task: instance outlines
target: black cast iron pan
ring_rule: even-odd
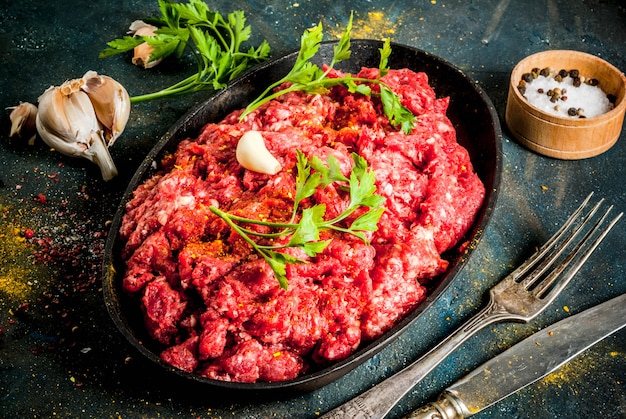
[[[122,246],[118,234],[125,205],[131,199],[134,189],[155,172],[155,167],[164,153],[173,151],[181,140],[196,136],[202,126],[209,122],[217,122],[234,110],[244,107],[261,93],[270,83],[283,77],[291,68],[297,56],[296,51],[258,66],[240,77],[183,116],[160,140],[146,157],[129,184],[112,223],[105,249],[103,264],[103,293],[106,306],[114,322],[121,332],[138,351],[154,363],[154,367],[164,369],[194,385],[211,387],[217,390],[271,393],[278,392],[282,395],[290,393],[310,391],[325,385],[342,376],[373,356],[401,334],[432,305],[452,281],[456,279],[475,247],[470,245],[462,252],[455,250],[446,255],[451,264],[446,273],[430,282],[427,299],[403,320],[377,340],[367,343],[351,356],[328,367],[308,373],[296,379],[271,383],[237,383],[209,379],[174,368],[159,359],[157,346],[152,344],[143,323],[139,305],[122,292],[121,281],[125,267],[120,255]],[[479,241],[489,221],[498,195],[501,172],[501,129],[496,112],[489,98],[470,78],[445,60],[418,49],[393,43],[389,64],[391,68],[405,68],[425,72],[438,97],[451,97],[448,115],[456,129],[458,140],[469,152],[474,168],[485,185],[486,193],[484,204],[465,240],[475,244]],[[353,40],[351,44],[352,56],[350,60],[341,63],[336,67],[343,71],[355,73],[363,67],[378,67],[382,42],[373,40]],[[314,61],[319,65],[330,62],[335,42],[321,43],[319,52]]]

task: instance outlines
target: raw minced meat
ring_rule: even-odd
[[[351,355],[362,343],[381,336],[426,298],[425,282],[446,270],[448,264],[440,255],[455,246],[471,226],[484,198],[484,186],[473,170],[467,151],[457,143],[455,130],[446,115],[449,98],[436,98],[425,74],[406,70],[392,70],[383,78],[418,119],[409,136],[390,126],[378,98],[349,93],[344,87],[334,87],[328,95],[311,95],[295,91],[271,101],[239,122],[240,110],[232,113],[219,123],[207,123],[197,138],[182,140],[176,152],[163,158],[161,171],[138,187],[128,203],[120,231],[126,265],[122,286],[141,305],[149,333],[163,348],[161,358],[180,369],[216,379],[245,382],[287,380]],[[332,241],[322,253],[311,259],[299,249],[286,250],[309,263],[287,265],[288,289],[281,289],[269,265],[223,221],[211,212],[210,207],[251,218],[285,221],[291,216],[295,186],[296,149],[325,161],[332,153],[346,174],[351,170],[353,151],[364,157],[376,175],[377,193],[385,197],[385,210],[375,232],[368,234],[370,245],[348,234],[324,232]],[[238,139],[248,130],[260,131],[269,151],[281,162],[282,170],[273,177],[243,169],[234,157]],[[325,203],[327,219],[342,212],[348,204],[347,193],[331,184],[308,199],[308,205]],[[358,77],[376,77],[378,70],[365,68]]]

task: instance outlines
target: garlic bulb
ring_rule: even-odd
[[[132,59],[132,63],[146,69],[154,67],[161,62],[162,59],[150,60],[151,55],[154,50],[152,46],[145,42],[142,43],[134,48],[134,55]],[[152,25],[146,23],[140,20],[137,20],[132,22],[131,26],[129,28],[129,33],[135,36],[154,36],[155,32],[158,28]]]
[[[97,117],[104,129],[104,135],[107,146],[111,146],[123,131],[130,115],[130,98],[125,88],[119,83],[110,77],[103,75],[99,75],[94,71],[88,71],[83,77],[83,83],[81,89],[86,92],[94,108]]]
[[[238,142],[236,150],[236,157],[239,163],[245,168],[252,171],[265,174],[273,175],[279,172],[281,168],[281,164],[277,160],[266,148],[262,135],[257,131],[252,130],[245,133]]]
[[[6,109],[13,109],[9,116],[11,123],[10,137],[18,136],[22,138],[28,138],[28,144],[33,145],[36,135],[36,124],[37,106],[27,102],[22,102],[17,106],[11,107]]]
[[[117,175],[117,170],[108,150],[101,126],[90,98],[81,88],[84,83],[84,79],[75,79],[66,82],[60,86],[47,89],[39,98],[39,109],[36,119],[37,130],[43,141],[51,147],[65,155],[86,158],[99,166],[104,180],[109,180]]]

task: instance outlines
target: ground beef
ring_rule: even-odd
[[[379,337],[425,299],[425,282],[446,270],[448,264],[440,255],[457,245],[474,220],[484,198],[484,187],[472,167],[467,151],[456,142],[455,130],[446,115],[448,98],[437,99],[424,73],[393,69],[383,79],[400,97],[403,104],[417,116],[416,128],[408,136],[389,125],[378,98],[349,93],[344,87],[334,87],[328,95],[311,95],[294,91],[266,104],[239,122],[240,111],[235,111],[220,122],[207,124],[197,138],[182,140],[176,152],[163,158],[161,172],[140,185],[127,205],[120,234],[124,242],[123,257],[127,264],[122,286],[141,305],[149,333],[163,348],[161,358],[175,367],[215,379],[244,382],[289,380],[313,369],[347,357],[363,343]],[[328,154],[335,156],[346,174],[352,169],[351,151],[362,155],[376,174],[377,193],[387,198],[377,232],[369,233],[370,245],[350,235],[324,232],[324,239],[332,239],[328,247],[315,258],[309,258],[299,249],[286,250],[310,263],[287,265],[288,289],[281,289],[270,267],[227,224],[209,210],[210,206],[251,218],[285,221],[291,215],[295,185],[296,149],[326,161]],[[248,130],[260,131],[270,152],[280,161],[283,170],[272,176],[252,172],[241,167],[235,157],[236,142]],[[326,203],[328,219],[342,212],[349,202],[346,192],[331,185],[311,196],[309,204]],[[377,69],[363,69],[358,77],[377,77]]]

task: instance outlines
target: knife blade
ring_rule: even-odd
[[[618,331],[626,325],[626,294],[617,297],[560,321],[539,331],[488,361],[442,392],[436,401],[432,402],[408,415],[404,419],[462,419],[477,413],[555,371],[561,366],[606,337]]]

